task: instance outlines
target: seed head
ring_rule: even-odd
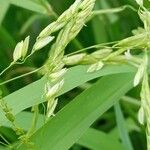
[[[24,41],[19,42],[16,46],[13,54],[13,58],[14,62],[18,61],[20,59],[24,59],[27,53],[29,45],[29,41],[30,37],[28,37],[30,36],[26,37]]]
[[[139,67],[134,79],[134,87],[138,85],[142,79],[146,70],[147,70],[148,61],[148,57],[146,52],[142,62]]]
[[[41,38],[37,40],[33,47],[33,49],[32,53],[40,49],[41,49],[51,42],[54,38],[54,36],[46,36],[48,37]]]
[[[95,58],[100,59],[105,57],[109,55],[112,51],[112,49],[108,48],[104,49],[103,49],[93,52],[91,55]]]
[[[145,122],[145,118],[143,106],[142,108],[141,106],[138,112],[138,120],[140,124],[144,125]]]
[[[13,58],[14,62],[19,61],[17,60],[21,59],[23,52],[22,54],[23,48],[23,41],[19,42],[16,46],[13,54]]]
[[[52,104],[48,106],[47,109],[47,116],[48,118],[52,116],[53,114],[54,116],[54,111],[58,103],[58,99],[56,99],[51,102],[53,103],[49,102]]]
[[[60,70],[60,71],[53,73],[52,72],[49,76],[52,82],[54,82],[58,80],[64,76],[64,75],[67,71],[67,69],[65,68],[63,69]]]
[[[63,62],[67,65],[72,65],[80,63],[86,55],[86,53],[80,53],[82,54],[77,54],[72,56],[66,57],[63,59]]]
[[[46,85],[46,97],[48,101],[49,99],[50,98],[57,95],[57,94],[62,87],[64,83],[64,80],[61,80],[61,81],[52,86],[52,87],[48,85]]]
[[[134,78],[134,84],[133,84],[135,88],[138,84],[139,84],[144,74],[144,67],[142,63],[139,67],[137,72]]]
[[[96,63],[91,65],[88,69],[87,72],[92,72],[97,71],[103,68],[104,64],[102,61],[100,61]]]
[[[23,48],[22,53],[22,58],[26,58],[24,57],[28,54],[27,53],[28,50],[30,37],[28,37],[30,36],[26,37],[23,44],[23,46],[22,50]]]

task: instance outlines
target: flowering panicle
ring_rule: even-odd
[[[73,56],[69,58],[64,58],[64,51],[66,47],[72,39],[74,39],[76,36],[80,31],[84,25],[87,19],[91,13],[95,3],[95,0],[76,0],[74,4],[66,11],[54,22],[44,29],[39,35],[38,39],[49,36],[54,32],[61,29],[59,33],[55,43],[53,44],[51,49],[50,51],[49,58],[45,65],[45,67],[47,71],[48,84],[50,79],[51,83],[50,85],[46,85],[46,93],[45,95],[48,102],[47,109],[47,118],[49,118],[53,113],[55,106],[56,108],[57,100],[57,94],[62,87],[64,82],[63,77],[66,72],[67,71],[63,69],[64,65],[77,63],[87,54],[81,54],[79,59],[78,57]],[[53,86],[51,86],[52,83]]]
[[[72,18],[72,17],[77,11],[78,6],[81,4],[82,0],[76,0],[72,6],[70,6],[70,8],[65,11],[58,19],[49,25],[44,29],[43,29],[39,35],[38,39],[39,38],[41,38],[46,37],[59,30],[63,28]]]

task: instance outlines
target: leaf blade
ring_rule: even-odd
[[[69,69],[65,76],[65,82],[64,86],[58,95],[58,96],[63,94],[76,87],[90,80],[97,78],[101,76],[105,76],[105,75],[121,73],[136,72],[136,70],[134,67],[126,65],[107,65],[109,66],[105,66],[103,69],[93,73],[87,73],[87,70],[89,66],[79,66],[73,67]],[[39,80],[17,91],[5,97],[4,98],[12,110],[14,115],[18,114],[18,113],[27,108],[43,102],[45,101],[42,97],[42,96],[44,92],[44,86],[46,82],[45,78],[43,78]],[[3,125],[5,121],[7,121],[1,109],[0,110],[0,124],[2,124]],[[32,90],[32,94],[31,92]]]
[[[119,150],[123,150],[121,143],[115,138],[111,137],[110,135],[92,128],[89,128],[81,138],[76,142],[79,144],[93,150],[101,150],[99,149],[106,150],[112,149]]]
[[[118,128],[120,136],[121,139],[125,150],[133,150],[133,148],[129,137],[127,129],[125,123],[123,115],[119,104],[118,102],[115,106],[115,111],[117,123]]]
[[[18,0],[10,0],[10,3],[16,6],[24,8],[38,13],[45,14],[46,14],[46,12],[45,8],[38,4],[30,0],[20,0],[22,1]]]
[[[118,75],[113,75],[104,77],[101,79],[93,86],[78,96],[71,102],[53,118],[46,124],[35,133],[31,138],[31,139],[35,145],[37,150],[49,150],[47,149],[56,150],[60,149],[62,150],[66,150],[70,148],[83,134],[98,117],[100,116],[113,105],[115,101],[116,101],[122,96],[130,89],[133,87],[132,82],[134,75],[135,74],[120,74]],[[18,149],[21,150],[25,150],[26,148],[27,147],[23,146]],[[103,89],[107,89],[107,91],[103,92]],[[110,88],[110,82],[112,86]],[[71,118],[70,114],[72,114]],[[100,93],[101,95],[98,94]],[[101,98],[98,97],[100,96]]]
[[[4,0],[0,1],[0,11],[1,9],[0,16],[0,26],[4,18],[9,7],[9,2],[10,1],[6,0],[5,1]]]

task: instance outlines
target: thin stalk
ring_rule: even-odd
[[[0,133],[0,137],[5,141],[5,144],[6,142],[9,146],[10,144],[6,138],[1,134]]]
[[[128,8],[136,12],[138,11],[133,7],[130,5],[124,5],[124,6],[113,8],[107,9],[97,10],[93,11],[92,16],[93,17],[97,15],[99,15],[111,13],[118,13],[123,11]]]
[[[3,70],[0,74],[0,76],[3,74],[14,65],[17,64],[22,64],[30,57],[34,54],[34,52],[30,54],[21,62],[14,62],[14,61],[10,63],[10,65]]]
[[[0,76],[3,74],[10,68],[15,64],[17,63],[15,62],[11,62],[13,63],[9,63],[11,64],[3,70],[0,74]]]
[[[138,100],[134,98],[127,96],[123,96],[121,99],[124,101],[134,105],[139,106],[141,105],[141,102]]]
[[[37,72],[41,69],[42,69],[42,67],[37,69],[32,71],[19,76],[13,78],[8,80],[1,83],[0,82],[0,86],[8,83],[21,78],[32,74]]]
[[[119,42],[117,41],[112,41],[114,42],[110,42],[98,44],[93,45],[79,50],[66,55],[66,56],[70,56],[78,53],[84,52],[84,51],[96,48],[96,49],[101,48],[108,48],[107,44],[108,45],[113,44]]]
[[[38,105],[37,105],[33,107],[34,111],[33,109],[34,112],[31,126],[28,132],[27,133],[27,137],[30,137],[34,132],[36,128],[38,118],[39,110]]]
[[[4,146],[8,147],[8,145],[3,142],[0,141],[0,144],[4,145]]]

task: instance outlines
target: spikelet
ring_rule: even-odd
[[[61,69],[60,71],[52,73],[49,75],[50,81],[53,82],[57,81],[63,77],[67,71],[67,69],[65,68]]]
[[[33,53],[38,50],[42,49],[44,47],[52,41],[53,41],[54,37],[55,36],[46,36],[48,37],[41,38],[37,40],[33,47],[32,53]]]
[[[16,46],[13,54],[13,61],[15,62],[19,60],[19,59],[22,60],[24,59],[27,53],[29,45],[29,37],[30,36],[26,37],[24,41],[19,42]]]
[[[49,25],[44,29],[43,29],[39,35],[38,39],[39,38],[41,38],[46,37],[52,34],[52,33],[57,31],[64,27],[68,22],[71,18],[72,20],[72,16],[76,13],[78,9],[77,9],[81,2],[81,0],[76,0],[72,6],[70,6],[70,8],[65,11],[57,20]]]
[[[77,54],[72,56],[66,57],[63,58],[63,63],[64,61],[65,65],[74,65],[80,63],[86,55],[86,53],[80,53],[82,54]]]
[[[13,55],[13,61],[15,62],[19,60],[20,58],[21,60],[22,55],[23,45],[23,41],[22,41],[18,43],[15,48]]]
[[[48,100],[52,97],[56,96],[58,92],[59,92],[62,87],[64,83],[64,80],[62,80],[60,81],[54,85],[52,86],[51,86],[47,84],[46,85],[46,99]]]
[[[138,70],[134,78],[134,82],[133,83],[134,87],[138,85],[142,79],[144,75],[145,70],[147,69],[148,63],[148,58],[147,54],[145,54],[143,60],[141,64],[139,65]]]
[[[100,61],[96,63],[91,65],[88,69],[87,72],[89,72],[89,73],[97,71],[103,68],[104,64],[102,61]]]

